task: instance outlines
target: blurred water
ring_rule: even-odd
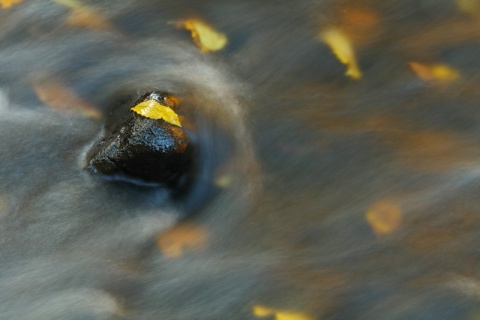
[[[71,9],[53,1],[25,1],[0,12],[0,230],[0,319],[256,319],[252,306],[299,312],[313,319],[480,319],[478,208],[480,123],[478,16],[462,13],[455,1],[440,0],[404,1],[205,1],[82,1],[102,14],[111,28],[72,27],[64,22]],[[105,181],[82,170],[86,151],[101,136],[104,120],[129,106],[128,101],[153,88],[179,96],[195,131],[198,171],[185,195],[173,198],[168,190]],[[34,86],[55,79],[100,110],[103,120],[90,119],[80,112],[56,110],[38,98]],[[317,37],[321,29],[338,26],[351,36],[363,77],[356,81],[345,76],[345,67]],[[228,45],[220,52],[201,54],[187,31],[175,28],[172,22],[193,17],[203,18],[228,36]],[[408,66],[411,61],[446,64],[459,71],[460,79],[449,83],[422,81]],[[187,228],[173,234],[175,239],[192,236],[198,240],[198,248],[172,258],[158,240],[182,225],[198,227],[209,236]],[[387,210],[387,232],[380,232],[368,217],[368,212]]]

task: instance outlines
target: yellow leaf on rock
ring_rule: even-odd
[[[15,4],[22,2],[24,0],[0,0],[0,5],[2,9],[6,9],[10,7]]]
[[[410,62],[409,65],[413,72],[421,79],[428,82],[441,82],[445,83],[447,82],[451,82],[460,78],[460,72],[453,68],[447,65],[443,64],[423,64],[415,62]]]
[[[228,41],[227,37],[222,33],[218,31],[213,27],[204,21],[197,19],[189,19],[177,22],[177,27],[186,29],[191,32],[191,35],[194,42],[200,49],[203,52],[217,51],[224,48]]]
[[[402,213],[400,207],[395,203],[391,201],[387,200],[382,200],[373,204],[367,211],[365,217],[367,221],[377,235],[386,235],[394,232],[401,226],[402,222]]]
[[[157,246],[164,256],[170,259],[174,259],[180,257],[187,252],[199,250],[205,246],[208,240],[208,234],[205,228],[189,224],[180,224],[158,235],[157,240]]]
[[[53,79],[43,80],[34,81],[33,86],[38,98],[48,107],[64,111],[75,111],[80,113],[87,117],[97,120],[101,119],[101,114],[93,105],[79,97],[74,91],[63,84],[58,80]]]
[[[321,32],[319,38],[323,41],[330,47],[332,51],[341,63],[347,65],[347,70],[345,74],[353,79],[360,79],[362,75],[357,63],[353,47],[350,40],[346,34],[339,29],[335,28],[331,28]]]
[[[169,123],[177,126],[182,127],[177,114],[170,107],[163,105],[158,102],[154,100],[147,100],[136,105],[130,109],[138,114],[150,119],[160,120],[161,119]]]
[[[259,305],[254,305],[252,309],[254,316],[259,317],[270,317],[274,316],[276,320],[312,320],[312,318],[304,313],[296,312],[285,310],[279,310]]]

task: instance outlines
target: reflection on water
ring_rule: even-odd
[[[0,319],[263,319],[480,319],[479,238],[478,192],[480,188],[479,26],[479,0],[295,1],[119,1],[22,1],[0,10],[0,164]],[[180,195],[165,188],[102,179],[84,170],[87,150],[126,113],[134,100],[153,89],[177,96],[185,113],[186,129],[195,148],[195,170]],[[203,21],[201,25],[185,27],[187,21]]]

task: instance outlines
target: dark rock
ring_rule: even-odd
[[[138,183],[163,184],[170,186],[175,186],[189,172],[192,165],[192,156],[193,150],[185,130],[181,127],[160,119],[151,119],[141,115],[129,109],[121,123],[107,126],[103,138],[93,146],[87,155],[87,170],[93,173],[101,174],[113,179],[128,180]],[[153,92],[144,96],[135,103],[132,108],[142,102],[154,100],[164,105],[174,108],[172,100],[165,94]]]

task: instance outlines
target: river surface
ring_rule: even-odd
[[[66,1],[26,0],[0,10],[0,319],[113,319],[218,320],[222,319],[335,320],[417,320],[480,320],[480,1],[454,0],[196,1]],[[155,89],[179,97],[195,149],[195,170],[186,183],[188,187],[177,193],[166,187],[105,178],[85,171],[87,151],[105,134],[104,122],[127,110],[137,97]],[[199,18],[229,39],[225,47],[217,51],[203,52],[179,22]],[[325,38],[327,33],[340,43],[337,48]],[[346,46],[346,62],[341,59]]]

